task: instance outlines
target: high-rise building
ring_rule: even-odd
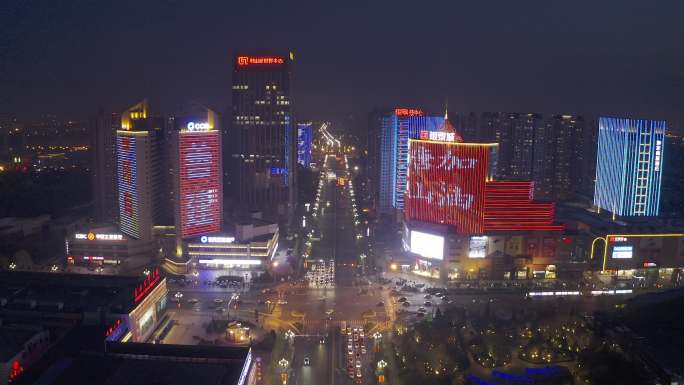
[[[423,110],[415,108],[397,108],[379,118],[380,127],[379,172],[379,193],[378,212],[385,214],[390,214],[395,210],[404,210],[404,193],[406,189],[409,151],[408,153],[409,139],[418,139],[422,134],[427,136],[431,132],[438,131],[444,122],[444,117],[438,116],[426,116]]]
[[[566,115],[555,115],[544,119],[544,124],[537,129],[534,141],[534,159],[532,179],[535,183],[535,195],[541,199],[558,200],[567,200],[572,198],[575,193],[579,192],[586,178],[585,162],[587,147],[585,141],[585,121],[582,116]]]
[[[661,179],[667,125],[665,121],[601,117],[599,121],[598,143],[594,205],[598,208],[620,216],[658,216],[660,207]]]
[[[284,215],[294,207],[296,174],[296,128],[292,120],[292,106],[291,91],[293,54],[288,55],[261,55],[241,54],[235,55],[232,84],[232,123],[227,142],[231,144],[230,170],[229,174],[230,186],[237,204],[247,209],[256,209]]]
[[[172,134],[172,152],[170,156],[173,165],[174,183],[173,187],[175,227],[179,239],[186,239],[192,237],[219,232],[222,227],[223,202],[221,137],[220,121],[216,113],[210,109],[206,109],[203,114],[174,119],[175,128]]]
[[[313,127],[313,123],[309,122],[307,123],[301,123],[297,124],[297,163],[307,168],[310,167],[312,156]]]
[[[110,114],[101,114],[90,120],[90,130],[91,144],[93,159],[92,165],[93,169],[92,176],[94,205],[95,209],[94,215],[97,222],[113,223],[118,220],[116,173],[116,134],[118,129],[121,128],[120,116],[116,113]]]
[[[159,223],[169,201],[169,197],[162,180],[163,162],[162,146],[164,137],[164,119],[149,116],[150,112],[146,100],[139,103],[122,113],[121,118],[121,129],[117,130],[116,144],[118,197],[119,211],[119,224],[121,232],[135,239],[152,240],[152,226]]]

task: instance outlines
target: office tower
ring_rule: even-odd
[[[292,121],[291,88],[293,55],[255,55],[239,54],[235,56],[232,84],[232,124],[228,142],[232,144],[231,165],[229,176],[234,198],[237,204],[246,209],[257,209],[282,215],[293,208],[296,189],[295,185],[296,138],[295,127]]]
[[[366,164],[366,171],[368,179],[368,189],[371,200],[369,203],[372,208],[378,209],[380,184],[381,142],[381,127],[382,117],[387,114],[386,111],[375,109],[368,114],[368,118],[366,134],[365,152]]]
[[[92,176],[94,205],[95,211],[95,218],[97,222],[103,222],[112,223],[118,220],[117,192],[116,181],[116,136],[117,131],[121,126],[120,117],[118,113],[106,114],[101,113],[90,121],[90,134],[93,159],[92,165],[93,169]]]
[[[312,156],[313,125],[313,123],[309,122],[307,123],[301,123],[297,124],[297,163],[307,168],[310,167]]]
[[[406,189],[406,182],[408,166],[408,151],[409,139],[417,139],[432,132],[439,131],[444,123],[444,116],[426,116],[423,110],[415,108],[396,108],[390,113],[386,114],[379,118],[380,127],[379,186],[379,200],[378,209],[380,213],[390,214],[395,210],[404,210],[404,193]]]
[[[657,216],[659,212],[662,167],[664,152],[664,138],[667,126],[665,121],[601,117],[599,121],[599,126],[594,204],[599,210],[603,209],[619,216]]]
[[[186,117],[174,119],[174,129],[172,133],[172,148],[170,156],[173,170],[174,221],[178,238],[181,239],[218,232],[222,226],[223,203],[221,134],[219,117],[212,109],[205,108],[203,112]]]
[[[121,129],[117,131],[116,147],[117,161],[117,175],[120,230],[125,234],[135,239],[148,240],[152,239],[152,226],[160,222],[170,199],[162,181],[163,163],[162,145],[164,138],[164,119],[151,117],[146,99],[132,107],[121,114]]]

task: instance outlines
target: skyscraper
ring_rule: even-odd
[[[100,114],[96,117],[90,120],[90,134],[93,159],[92,165],[93,169],[92,176],[94,205],[95,209],[94,215],[97,222],[103,222],[112,223],[118,220],[116,176],[116,132],[121,126],[120,115],[116,113],[110,114]]]
[[[235,56],[232,86],[232,121],[231,130],[228,136],[228,142],[232,144],[229,179],[236,203],[248,209],[257,209],[282,215],[294,206],[295,192],[296,133],[291,110],[292,55],[259,55],[239,54]]]
[[[662,169],[664,150],[664,138],[667,126],[665,121],[601,117],[599,121],[599,126],[594,206],[620,216],[657,216],[659,212]]]
[[[162,164],[163,160],[162,147],[164,122],[162,118],[151,117],[146,99],[122,113],[121,118],[121,129],[117,131],[116,145],[117,163],[117,176],[120,229],[123,233],[135,239],[152,240],[152,226],[158,223],[162,217],[164,206],[169,200],[168,192],[164,189],[162,181]]]
[[[379,170],[379,193],[378,212],[386,214],[390,214],[395,210],[403,210],[404,204],[404,193],[406,189],[409,151],[409,139],[418,139],[423,134],[439,130],[444,122],[444,116],[426,116],[423,110],[415,108],[396,108],[390,113],[385,114],[379,118],[380,127]]]
[[[222,228],[223,199],[220,121],[216,113],[209,109],[205,109],[204,114],[198,114],[188,117],[174,119],[175,128],[172,134],[172,152],[170,157],[173,165],[174,214],[176,231],[180,239],[218,232]]]
[[[541,199],[558,200],[568,200],[581,190],[581,186],[586,182],[586,159],[588,147],[586,143],[585,132],[585,121],[582,116],[568,115],[554,115],[545,118],[543,123],[536,131],[534,142],[534,159],[532,179],[535,183],[535,195]]]

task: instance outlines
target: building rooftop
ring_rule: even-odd
[[[6,362],[16,355],[30,339],[40,331],[39,329],[26,327],[4,326],[0,328],[0,362]]]
[[[144,281],[144,277],[75,274],[12,271],[0,273],[0,297],[6,299],[7,303],[0,309],[28,310],[35,303],[36,308],[48,306],[60,312],[69,313],[75,313],[102,308],[107,308],[113,313],[125,314],[134,307],[134,289]],[[61,309],[57,309],[56,303],[61,304]]]
[[[237,362],[233,364],[220,363],[177,362],[173,361],[136,359],[127,359],[113,356],[95,357],[82,356],[67,363],[67,367],[50,381],[45,383],[52,385],[70,385],[89,384],[116,385],[120,384],[137,385],[164,384],[169,385],[204,384],[231,385],[236,384],[241,373],[243,362]]]

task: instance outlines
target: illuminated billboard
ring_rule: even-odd
[[[460,234],[475,234],[484,232],[484,208],[485,184],[489,174],[489,160],[490,148],[496,144],[478,144],[416,140],[410,140],[409,155],[410,159],[404,211],[407,218],[433,223],[453,225]]]
[[[486,256],[487,241],[488,237],[486,236],[470,236],[469,254],[469,258],[485,258]]]
[[[422,256],[426,258],[443,260],[444,254],[444,237],[438,235],[412,230],[410,232],[410,250],[411,252]]]
[[[612,252],[611,257],[614,259],[631,259],[633,256],[633,246],[614,246]]]
[[[219,231],[221,227],[222,181],[221,169],[220,134],[218,130],[199,131],[195,130],[188,130],[179,132],[179,176],[180,231],[183,238]]]
[[[599,208],[621,216],[657,216],[659,212],[665,134],[668,126],[665,121],[613,118],[601,117],[599,121],[598,143],[594,200],[594,205]]]

